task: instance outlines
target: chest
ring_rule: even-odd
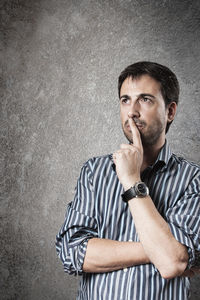
[[[101,177],[98,178],[95,183],[94,199],[95,203],[95,212],[98,225],[99,237],[122,241],[126,241],[130,240],[135,241],[139,241],[138,237],[133,219],[130,212],[128,204],[122,201],[121,195],[124,191],[122,186],[115,172],[111,172],[105,169]],[[154,173],[150,171],[142,174],[142,180],[146,183],[149,188],[151,198],[160,214],[165,218],[165,215],[169,207],[175,205],[184,189],[179,186],[180,177],[175,174],[158,173]]]

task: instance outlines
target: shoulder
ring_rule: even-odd
[[[196,170],[200,170],[200,165],[194,162],[188,160],[182,157],[177,156],[176,154],[172,153],[172,157],[174,161],[175,160],[177,164],[179,164],[183,166],[185,166],[196,169]]]
[[[82,167],[82,171],[85,170],[87,170],[89,174],[94,174],[98,172],[102,172],[102,170],[107,170],[111,168],[113,168],[112,154],[107,154],[105,155],[93,157],[89,159],[84,163]]]
[[[171,157],[173,163],[177,165],[177,167],[181,169],[183,174],[191,175],[191,177],[196,177],[196,176],[200,178],[200,165],[194,162],[192,162],[182,157],[180,157],[176,155],[173,153]]]

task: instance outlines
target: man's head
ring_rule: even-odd
[[[166,67],[156,63],[150,62],[139,62],[127,67],[119,76],[118,88],[120,101],[120,112],[123,131],[129,142],[133,142],[131,132],[128,123],[129,117],[132,117],[140,133],[143,146],[150,146],[155,145],[157,148],[164,144],[165,136],[175,116],[179,93],[179,86],[178,81],[174,73],[172,72]]]
[[[166,109],[173,101],[177,106],[179,99],[179,84],[176,75],[168,68],[167,67],[157,63],[146,61],[142,61],[136,63],[129,66],[123,71],[121,73],[119,77],[118,84],[118,88],[119,98],[120,96],[121,88],[123,83],[126,79],[130,77],[132,80],[137,79],[144,75],[148,75],[149,76],[159,83],[160,87],[160,91],[162,95],[165,105]],[[166,130],[166,134],[167,132],[173,120],[167,122]]]

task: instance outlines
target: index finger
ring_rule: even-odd
[[[128,115],[129,119],[128,118],[130,128],[132,133],[132,137],[134,145],[139,148],[142,148],[142,144],[141,140],[140,133],[133,119],[130,115]]]

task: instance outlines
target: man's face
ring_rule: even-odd
[[[135,122],[140,134],[142,140],[143,146],[146,146],[158,144],[163,144],[165,140],[165,130],[169,115],[169,110],[165,107],[165,103],[160,90],[160,84],[155,80],[148,75],[142,75],[141,77],[134,79],[128,77],[123,83],[121,87],[120,94],[120,115],[122,124],[122,128],[127,139],[132,143],[132,134],[129,126],[128,119],[128,114],[131,114],[133,119]]]

